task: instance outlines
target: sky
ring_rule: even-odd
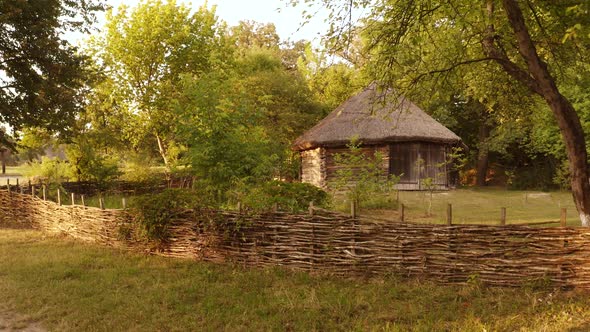
[[[208,7],[217,6],[216,12],[219,19],[226,21],[231,26],[237,25],[242,20],[252,20],[261,23],[274,23],[278,33],[282,40],[290,40],[294,41],[304,39],[311,41],[318,46],[322,34],[327,31],[328,25],[325,20],[327,14],[324,10],[309,9],[304,5],[299,5],[295,7],[287,5],[285,1],[279,0],[197,0],[188,1],[177,0],[178,3],[184,3],[195,9],[206,3]],[[140,3],[140,0],[107,0],[106,3],[116,9],[122,4],[133,7]],[[306,9],[311,12],[317,13],[307,25],[302,26],[302,12]],[[98,24],[99,28],[105,24],[103,15]]]

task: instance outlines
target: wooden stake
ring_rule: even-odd
[[[20,190],[20,194],[23,195],[24,195],[24,187],[23,186],[19,186]]]
[[[566,227],[567,225],[567,208],[561,208],[560,222],[560,226],[562,227]]]
[[[82,206],[86,207],[84,206],[86,206],[85,201],[85,197],[82,193],[81,198],[81,202]]]
[[[402,202],[402,204],[400,204],[400,221],[403,222],[405,221],[405,206]]]
[[[37,197],[35,196],[36,192],[36,189],[34,185],[31,187],[31,196],[33,197]]]
[[[57,190],[57,201],[58,205],[61,205],[61,193],[59,187]]]
[[[71,193],[71,205],[75,205],[75,193]]]
[[[277,213],[278,209],[278,203],[274,203],[272,207],[272,211],[273,213]]]
[[[19,178],[16,178],[16,186],[19,187]]]
[[[9,183],[7,184],[7,188],[9,196],[11,195],[11,187]]]
[[[240,200],[237,204],[237,210],[240,214],[242,211],[242,203]]]
[[[452,224],[452,204],[449,203],[447,206],[447,225],[451,226]]]
[[[506,225],[506,209],[507,208],[503,207],[501,209],[500,224],[502,225]]]
[[[122,197],[122,205],[123,209],[126,209],[127,208],[127,204],[126,199],[125,197]]]
[[[104,209],[103,210],[105,209],[104,201],[103,197],[99,197],[99,205],[100,209]]]
[[[356,218],[357,216],[357,204],[355,200],[352,200],[351,203],[351,216],[352,218]]]
[[[46,192],[47,188],[46,185],[43,185],[42,188],[42,197],[45,202],[46,199]]]
[[[10,186],[10,178],[7,178],[7,186]]]
[[[314,215],[314,205],[313,201],[310,201],[308,211],[311,217],[312,216]]]

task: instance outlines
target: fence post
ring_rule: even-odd
[[[75,193],[71,193],[71,204],[72,206],[75,205]]]
[[[127,204],[126,199],[125,197],[122,197],[122,205],[123,209],[126,209],[127,208]]]
[[[357,213],[357,203],[355,199],[351,200],[351,216],[352,218],[356,218],[358,214]]]
[[[9,196],[11,195],[11,187],[9,183],[7,183],[7,188]]]
[[[19,186],[20,190],[20,194],[23,195],[24,195],[24,187],[23,186]]]
[[[308,211],[310,216],[313,216],[314,214],[314,205],[313,201],[310,201]]]
[[[500,224],[502,225],[506,225],[506,209],[507,208],[503,207],[501,209]]]
[[[560,222],[560,226],[562,227],[566,227],[567,223],[567,208],[561,208]]]
[[[46,192],[47,188],[46,185],[43,185],[42,188],[42,195],[44,202],[47,198],[47,196]]]
[[[316,225],[312,224],[311,229],[311,234],[312,238],[310,252],[310,262],[309,260],[310,266],[310,271],[314,271],[315,261],[316,250],[315,245],[316,240],[315,237],[315,226]]]
[[[61,205],[61,193],[59,187],[57,190],[57,201],[58,205]]]
[[[19,184],[19,178],[16,178],[16,186],[19,187],[20,187]]]
[[[272,211],[273,213],[277,213],[278,209],[278,203],[274,203],[272,207]]]
[[[101,195],[99,198],[99,205],[100,209],[104,210],[105,208],[104,199]]]
[[[400,206],[400,221],[403,222],[405,221],[405,205],[402,203]]]
[[[450,226],[452,225],[452,205],[450,202],[447,206],[447,225]]]
[[[242,202],[240,201],[238,201],[237,206],[238,213],[241,213],[242,211]]]
[[[35,194],[36,189],[34,185],[31,187],[31,195],[32,197],[36,197]]]
[[[85,203],[85,197],[83,193],[81,196],[81,202],[82,206],[86,207],[84,206],[86,206]]]
[[[10,178],[7,178],[7,186],[10,186]]]

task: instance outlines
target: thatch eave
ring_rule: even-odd
[[[427,142],[438,143],[453,146],[459,146],[465,149],[468,149],[461,140],[455,140],[443,139],[428,137],[410,137],[396,136],[377,140],[359,140],[362,145],[382,145],[391,143],[412,142]],[[326,148],[333,148],[347,146],[350,142],[350,140],[337,140],[333,141],[318,142],[310,141],[303,141],[292,145],[291,149],[294,151],[305,151],[321,147]]]
[[[319,147],[334,147],[347,145],[352,137],[357,137],[362,144],[368,145],[385,144],[395,142],[431,142],[465,147],[460,137],[428,115],[424,111],[401,95],[396,94],[391,90],[381,91],[375,82],[358,94],[350,98],[312,128],[296,139],[292,146],[293,150],[303,151]]]

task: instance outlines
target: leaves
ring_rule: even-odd
[[[102,1],[85,1],[81,2],[60,0],[36,1],[3,0],[0,4],[0,68],[0,121],[9,125],[18,130],[25,126],[43,127],[51,131],[60,131],[66,134],[73,124],[75,117],[82,109],[84,104],[83,91],[90,75],[85,69],[87,58],[79,54],[77,48],[69,44],[61,32],[65,30],[86,32],[95,18],[95,13],[104,9]]]

